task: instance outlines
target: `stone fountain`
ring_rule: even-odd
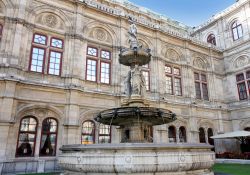
[[[113,175],[129,174],[140,175],[213,175],[211,168],[214,163],[215,158],[214,154],[211,150],[211,146],[204,144],[191,144],[187,143],[177,144],[159,144],[153,143],[153,126],[166,124],[176,120],[175,114],[169,110],[151,107],[144,99],[146,89],[145,84],[145,80],[142,73],[141,66],[148,64],[151,59],[150,50],[144,48],[138,43],[137,36],[137,27],[130,18],[129,37],[130,48],[122,49],[120,55],[119,62],[124,65],[131,67],[125,80],[126,97],[123,99],[121,107],[102,111],[95,118],[96,121],[106,125],[115,126],[121,133],[121,144],[104,144],[82,145],[66,145],[59,149],[63,152],[59,156],[58,161],[60,166],[65,170],[63,174],[76,175],[80,174],[93,175],[100,175],[102,174]]]

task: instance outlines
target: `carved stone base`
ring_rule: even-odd
[[[141,97],[142,96],[131,96],[130,98],[126,98],[122,100],[121,106],[124,107],[149,107],[149,102]]]

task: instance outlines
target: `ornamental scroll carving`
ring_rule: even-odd
[[[168,49],[165,55],[166,58],[170,60],[175,62],[179,62],[180,60],[180,55],[173,49]]]

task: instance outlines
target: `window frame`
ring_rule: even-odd
[[[3,24],[0,23],[0,41],[1,41],[3,34]]]
[[[246,71],[236,74],[236,84],[238,93],[238,97],[239,101],[244,101],[249,99],[250,93],[250,87],[249,89],[250,81],[250,76],[248,79],[247,74],[249,71],[250,73],[250,70],[246,70]],[[239,86],[240,84],[244,84],[246,94],[246,98],[242,99],[241,100],[240,95]],[[237,81],[239,80],[237,79],[239,75],[243,75],[244,79],[242,80]]]
[[[214,34],[212,33],[208,35],[207,39],[207,43],[209,43],[215,46],[216,46],[216,38]]]
[[[182,80],[182,72],[181,67],[177,66],[173,66],[168,64],[165,64],[164,70],[165,74],[165,93],[169,95],[170,95],[181,96],[179,97],[183,96]],[[166,77],[170,77],[171,78],[172,94],[167,93],[166,90],[167,86],[166,88]],[[180,93],[182,94],[178,95],[176,94],[177,90],[176,92],[175,79],[180,79]],[[165,70],[166,67],[170,67],[171,69],[171,73],[167,73]],[[179,75],[177,75],[174,73],[174,69],[179,69]]]
[[[86,81],[100,84],[105,85],[111,85],[112,79],[112,54],[111,50],[102,48],[101,47],[97,47],[92,45],[88,45],[87,47],[86,54],[86,58],[85,75],[85,79]],[[96,70],[95,81],[89,80],[87,78],[87,72],[88,60],[96,61]],[[105,83],[101,81],[102,69],[102,63],[109,64],[109,83]],[[88,54],[88,50],[89,48],[93,48],[97,50],[97,52],[96,56],[90,55]],[[109,59],[105,58],[102,58],[102,51],[109,52]]]
[[[111,143],[112,138],[111,140],[112,133],[111,135],[112,131],[112,126],[108,125],[106,125],[107,126],[109,127],[109,134],[100,134],[100,130],[101,132],[100,127],[102,125],[104,125],[105,126],[104,124],[99,123],[101,124],[99,124],[98,133],[98,143],[100,144],[104,144],[100,142],[100,136],[109,136],[109,140],[108,143]]]
[[[210,100],[209,89],[208,77],[206,73],[202,72],[194,71],[194,79],[195,89],[194,87],[195,91],[195,98],[201,100],[209,101]],[[196,83],[199,83],[200,92],[201,96],[201,98],[197,98],[196,87]],[[204,98],[204,90],[203,86],[205,83],[207,90],[207,99]],[[195,78],[195,74],[198,74],[199,78],[199,80],[196,80]],[[202,79],[202,75],[204,75],[206,79],[206,81],[203,81]]]
[[[240,21],[236,20],[231,24],[231,29],[233,41],[239,40],[239,39],[243,37],[243,28],[242,23],[237,23]],[[235,29],[237,33],[237,38],[235,38],[234,31]],[[239,36],[239,31],[241,28],[242,36]],[[236,26],[233,25],[236,24]]]
[[[37,133],[38,135],[37,131],[39,123],[38,122],[37,118],[31,115],[26,116],[22,117],[19,123],[18,138],[17,136],[16,149],[15,156],[16,158],[25,157],[34,157],[36,148],[36,145]],[[35,134],[34,141],[34,146],[33,150],[34,149],[31,156],[21,156],[17,154],[18,147],[19,143],[20,133],[21,135],[21,125],[23,120],[27,118],[33,118],[36,122],[36,127],[34,132],[32,132],[22,131],[22,133],[25,132],[23,133],[28,133],[28,134],[30,133]]]
[[[96,123],[94,121],[90,120],[86,120],[82,122],[81,125],[81,145],[85,145],[83,143],[83,136],[84,134],[90,136],[90,134],[89,134],[84,133],[83,135],[83,124],[86,122],[91,122],[93,125],[93,130],[94,130],[92,135],[91,136],[93,135],[93,143],[91,144],[95,144],[96,142],[95,138],[96,140],[96,134],[95,136],[96,132]]]
[[[168,127],[168,142],[171,143],[177,143],[177,134],[176,136],[177,132],[176,127],[172,125]],[[173,136],[175,137],[170,137],[170,133],[169,135],[170,131],[170,127],[171,128],[175,129],[172,131],[174,131]],[[173,138],[175,140],[173,142],[169,140],[171,139],[169,138]]]
[[[64,47],[64,39],[59,37],[56,37],[52,35],[47,35],[41,32],[34,32],[33,35],[32,40],[30,53],[29,66],[28,70],[31,72],[37,73],[50,75],[53,76],[61,76],[63,59]],[[42,72],[32,71],[31,69],[32,65],[32,60],[33,50],[34,48],[41,49],[45,50],[44,51],[43,62],[42,68]],[[59,69],[59,75],[49,73],[50,64],[51,54],[53,51],[61,54]],[[46,38],[45,43],[45,44],[36,43],[35,41],[35,37],[36,35],[40,35]],[[54,39],[61,40],[62,42],[62,48],[60,48],[52,46],[52,40]]]
[[[49,117],[45,118],[42,122],[41,133],[40,140],[39,155],[41,157],[55,157],[57,152],[57,148],[58,134],[58,129],[59,123],[57,119],[52,117]],[[42,141],[42,137],[44,133],[43,128],[43,123],[48,119],[52,119],[56,121],[57,125],[56,132],[51,132],[45,133],[51,135],[51,134],[55,134],[56,135],[55,146],[55,151],[54,155],[48,155],[50,156],[46,155],[42,155],[41,153]]]

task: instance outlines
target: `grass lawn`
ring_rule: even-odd
[[[250,175],[250,164],[246,165],[238,164],[215,164],[213,168],[213,171],[219,173],[227,173],[231,175]]]

